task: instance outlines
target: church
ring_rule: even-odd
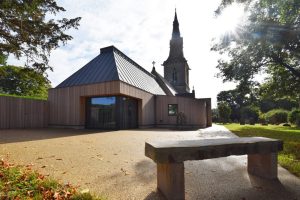
[[[125,129],[158,127],[161,128],[203,128],[211,126],[211,98],[195,98],[195,90],[190,91],[189,78],[189,73],[190,69],[183,52],[183,38],[180,33],[179,24],[176,11],[175,12],[172,35],[170,42],[170,49],[168,58],[163,62],[164,70],[164,76],[160,75],[156,70],[154,66],[150,73],[114,46],[105,47],[100,49],[100,54],[57,86],[49,91],[48,99],[49,103],[49,126],[56,127],[108,129],[116,130]]]

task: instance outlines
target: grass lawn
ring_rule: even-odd
[[[87,191],[79,192],[77,188],[69,184],[63,185],[54,180],[47,178],[40,174],[31,170],[30,166],[24,167],[19,166],[15,166],[3,160],[0,160],[0,200],[4,199],[41,200],[51,200],[55,199],[60,200],[105,200],[100,198],[95,197]]]
[[[270,125],[266,126],[258,125],[251,125],[229,124],[223,125],[237,135],[241,137],[254,136],[258,136],[279,139],[284,141],[284,150],[279,153],[278,160],[280,165],[288,170],[292,173],[299,177],[300,177],[300,129],[293,127],[285,127],[277,125]]]

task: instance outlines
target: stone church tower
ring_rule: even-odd
[[[180,34],[179,25],[176,10],[175,11],[175,15],[173,23],[173,26],[172,37],[170,41],[170,50],[169,55],[167,59],[163,64],[164,68],[164,78],[176,89],[180,96],[189,96],[190,92],[189,83],[189,71],[190,69],[186,60],[183,53],[183,39]]]

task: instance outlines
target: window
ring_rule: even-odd
[[[168,104],[168,115],[171,116],[176,116],[178,112],[178,105],[176,104]]]
[[[173,69],[172,78],[174,83],[178,82],[177,81],[177,72],[175,68]]]

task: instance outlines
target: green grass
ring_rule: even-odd
[[[14,97],[21,98],[29,99],[40,100],[47,100],[47,98],[46,97],[42,97],[30,96],[25,96],[13,95],[0,93],[0,96]]]
[[[15,166],[6,162],[2,160],[0,162],[0,199],[3,199],[42,200],[58,199],[63,200],[105,200],[102,198],[95,197],[89,193],[80,193],[77,188],[69,184],[63,185],[56,181],[45,177],[37,172],[33,171],[28,167]]]
[[[300,128],[292,127],[287,127],[276,125],[270,125],[266,126],[258,125],[250,125],[228,124],[223,125],[237,135],[241,137],[251,137],[256,136],[265,137],[283,140],[284,142],[284,150],[279,153],[278,160],[280,165],[285,168],[292,173],[299,177],[300,177]]]

